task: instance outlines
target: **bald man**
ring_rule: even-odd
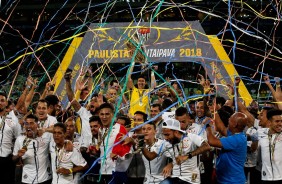
[[[236,112],[229,119],[228,127],[227,129],[221,121],[216,121],[217,125],[216,124],[217,129],[222,136],[225,136],[220,138],[216,138],[213,134],[210,126],[208,124],[206,129],[207,133],[208,142],[212,147],[222,148],[216,162],[216,168],[217,180],[219,184],[245,184],[244,165],[246,159],[247,149],[247,137],[243,131],[245,128],[248,120],[246,115],[240,112]],[[217,115],[214,117],[219,118]]]

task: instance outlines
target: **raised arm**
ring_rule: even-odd
[[[19,98],[16,105],[15,104],[15,109],[20,112],[23,113],[25,112],[21,112],[26,110],[25,107],[25,100],[27,95],[29,91],[29,86],[28,88],[27,84],[23,92]]]
[[[89,95],[92,90],[93,84],[92,74],[91,67],[83,67],[80,72],[78,79],[76,81],[75,86],[75,90],[74,95],[75,93],[75,99],[77,100],[81,99],[80,98],[80,95],[83,89],[87,89],[89,91]],[[86,100],[88,96],[88,95],[83,99],[80,100]]]
[[[74,108],[76,112],[80,110],[79,109],[81,108],[81,106],[78,101],[74,98],[74,94],[71,86],[71,73],[66,73],[64,77],[66,82],[66,84],[65,82],[66,88],[67,96],[69,100],[71,103],[71,104]]]
[[[92,75],[93,77],[92,68],[93,67],[88,67],[86,73],[85,77],[87,78],[87,88],[90,93],[93,89],[93,80]]]
[[[238,106],[238,110],[243,113],[247,116],[248,120],[247,126],[250,127],[254,126],[255,118],[247,109],[245,105],[242,104],[244,103],[238,102],[237,101]]]
[[[267,85],[271,92],[275,100],[275,90],[272,85],[271,86],[270,80],[268,75],[267,75],[263,77],[266,85]]]
[[[28,108],[31,103],[35,93],[35,89],[37,88],[37,81],[38,83],[37,78],[36,78],[34,79],[33,80],[33,84],[29,92],[26,97],[25,104],[25,108],[28,109]]]
[[[85,89],[87,88],[87,82],[82,80],[80,76],[77,81],[76,79],[75,89],[76,87],[74,99],[75,98],[78,102],[81,97],[81,92]],[[89,94],[87,96],[80,100],[86,100]]]
[[[219,148],[222,148],[222,145],[220,140],[213,135],[212,130],[210,126],[207,126],[206,130],[207,134],[208,144],[211,146]]]
[[[244,104],[238,100],[237,99],[237,103],[238,111],[243,113],[247,116],[248,120],[247,126],[250,127],[254,125],[255,119],[253,115],[249,112]],[[234,99],[235,98],[238,99],[239,89],[239,84],[241,81],[242,80],[238,77],[236,77],[235,80],[235,85],[236,93],[234,93],[234,87],[232,86],[230,86],[230,88],[232,95],[234,95],[234,98],[232,99],[231,98],[231,103],[234,103]],[[235,97],[235,95],[236,95],[238,96]]]
[[[216,112],[214,113],[215,127],[216,131],[217,131],[223,136],[227,136],[227,129],[221,119],[218,113]]]
[[[275,97],[277,104],[278,107],[281,111],[282,109],[282,94],[280,84],[280,79],[279,77],[275,77],[274,79],[276,83],[276,90]]]
[[[130,90],[128,89],[133,89],[134,86],[133,81],[131,77],[131,73],[132,74],[135,63],[133,63],[129,70],[128,80],[127,85],[127,89]]]
[[[28,76],[25,86],[25,88],[23,92],[19,98],[16,105],[15,104],[15,109],[25,114],[27,111],[26,102],[27,96],[29,92],[30,88],[31,90],[33,86],[32,82],[33,84],[33,80],[31,76]]]
[[[203,88],[204,92],[204,94],[209,94],[211,92],[212,88],[210,86],[210,81],[209,80],[204,78],[203,75],[199,74],[197,75],[201,78],[198,79],[198,81]]]
[[[203,100],[204,104],[204,109],[205,115],[211,114],[209,112],[209,108],[207,104],[210,98],[211,97],[207,94],[211,94],[212,93],[212,89],[210,85],[210,81],[209,80],[204,78],[203,75],[199,74],[197,75],[201,78],[198,79],[198,81],[203,88],[204,92],[204,96]]]
[[[268,74],[267,76],[264,76],[264,79],[266,84],[269,88],[275,101],[278,102],[277,105],[280,110],[282,109],[282,103],[279,102],[282,102],[282,94],[280,84],[280,78],[276,77],[274,78],[275,80],[276,86],[276,90],[274,90],[274,89],[270,82]]]
[[[52,81],[51,83],[50,81],[46,83],[45,88],[43,92],[40,97],[40,99],[44,99],[48,94],[50,91],[52,85]]]
[[[154,66],[151,71],[151,89],[157,88],[156,87],[157,85],[154,72],[159,68],[156,66]]]

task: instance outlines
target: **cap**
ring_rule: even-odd
[[[183,133],[187,133],[185,131],[181,130],[180,123],[178,120],[174,119],[165,119],[162,125],[162,128],[168,128],[166,129],[176,130]]]

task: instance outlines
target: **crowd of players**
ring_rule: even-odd
[[[71,73],[67,72],[64,77],[66,93],[70,104],[63,109],[60,100],[52,90],[52,84],[48,83],[38,102],[33,102],[37,80],[29,77],[21,96],[16,102],[9,100],[4,92],[0,92],[0,173],[1,183],[9,184],[16,183],[64,184],[91,183],[131,184],[146,183],[177,184],[188,183],[192,184],[203,183],[249,184],[270,183],[282,184],[282,103],[282,95],[279,81],[276,79],[276,90],[272,87],[269,78],[265,75],[265,81],[273,95],[273,101],[260,108],[254,100],[247,108],[243,101],[238,97],[240,78],[236,78],[234,86],[229,86],[229,91],[233,97],[228,100],[215,95],[216,91],[203,76],[199,76],[199,85],[202,85],[204,93],[202,98],[185,102],[183,91],[180,83],[167,81],[162,85],[157,85],[152,68],[150,88],[147,82],[147,77],[143,75],[139,76],[135,85],[130,75],[126,86],[130,93],[124,93],[125,86],[120,86],[118,80],[112,80],[107,87],[101,82],[99,92],[92,94],[93,84],[90,71],[82,72],[73,89]]]

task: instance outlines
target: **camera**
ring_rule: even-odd
[[[144,140],[144,134],[139,134],[137,135],[138,141],[137,148],[143,148],[145,143]]]

